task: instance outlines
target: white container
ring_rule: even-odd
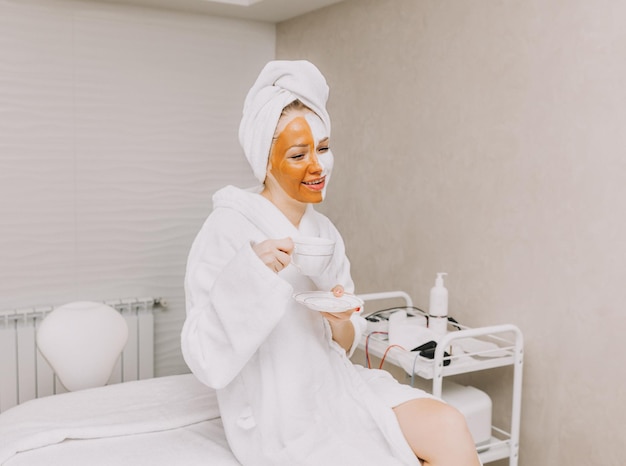
[[[400,334],[402,333],[402,329],[405,324],[407,317],[407,312],[403,310],[399,310],[394,312],[389,316],[388,323],[388,337],[389,345],[399,345],[403,346],[401,341]]]
[[[450,381],[446,381],[443,386],[442,395],[443,400],[460,411],[466,419],[470,431],[476,445],[481,446],[489,443],[491,438],[492,416],[492,402],[489,396],[484,392],[472,386],[464,386]]]
[[[444,272],[439,272],[437,275],[434,288],[433,286],[430,291],[429,312],[429,328],[439,336],[445,335],[447,333],[448,311],[448,290],[444,287],[443,276],[448,274]]]
[[[405,310],[398,310],[391,314],[389,318],[388,340],[390,345],[399,345],[408,351],[424,343],[432,338],[431,333],[426,327],[426,320],[424,316],[408,316]]]

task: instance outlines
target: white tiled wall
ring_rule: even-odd
[[[74,2],[0,0],[0,309],[55,304],[84,299],[101,300],[135,296],[164,296],[171,305],[157,316],[156,375],[186,371],[179,350],[179,330],[184,317],[183,278],[186,257],[191,241],[210,209],[212,191],[227,183],[245,186],[254,182],[236,137],[244,95],[265,62],[274,57],[275,29],[271,24],[92,3]]]

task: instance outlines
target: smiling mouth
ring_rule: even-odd
[[[322,177],[315,180],[309,181],[303,181],[302,184],[312,188],[318,188],[323,187],[325,181],[325,177]]]

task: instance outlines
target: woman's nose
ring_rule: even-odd
[[[308,171],[312,173],[320,173],[323,171],[323,167],[321,163],[317,154],[312,154],[311,159],[311,163],[309,164]]]

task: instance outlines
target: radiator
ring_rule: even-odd
[[[20,310],[0,311],[0,412],[31,399],[65,392],[66,390],[55,375],[52,369],[37,350],[35,338],[38,325],[54,306]],[[132,298],[103,302],[119,311],[128,324],[129,338],[108,383],[115,383],[150,378],[154,376],[154,307],[166,304],[160,298]]]

